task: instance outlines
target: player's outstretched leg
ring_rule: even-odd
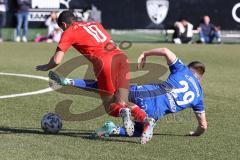
[[[71,86],[84,89],[92,89],[96,90],[98,89],[97,82],[98,81],[92,80],[76,79],[72,79],[63,77],[57,74],[56,72],[50,71],[49,74],[49,78],[53,80],[59,84],[63,86]]]
[[[93,138],[98,138],[109,137],[111,135],[118,134],[114,132],[119,132],[118,129],[119,131],[119,127],[118,127],[111,121],[107,121],[103,126],[103,127],[97,129],[92,135]]]
[[[69,85],[73,85],[73,80],[71,79],[67,79],[69,78],[62,77],[55,72],[51,71],[49,71],[49,75],[48,73],[49,78],[55,81],[59,84],[64,86]]]
[[[144,144],[151,140],[153,135],[153,131],[155,124],[155,120],[152,118],[146,118],[143,131],[140,142],[142,143],[140,144]]]
[[[96,131],[92,134],[92,138],[101,138],[106,137],[113,136],[128,137],[128,135],[125,128],[123,127],[118,126],[116,125],[111,121],[107,121],[103,126],[95,130]],[[136,137],[141,137],[143,130],[143,123],[135,122],[135,130],[133,136]]]

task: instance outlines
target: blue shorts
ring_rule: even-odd
[[[151,94],[148,90],[146,94],[143,90],[139,91],[139,87],[137,86],[131,86],[129,91],[129,101],[137,105],[143,110],[145,111],[148,116],[149,117],[153,118],[156,120],[160,119],[162,117],[168,113],[167,100],[167,98],[165,94],[161,94],[155,95],[157,94]]]

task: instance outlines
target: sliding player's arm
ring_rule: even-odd
[[[170,65],[174,63],[177,58],[175,54],[170,50],[166,48],[155,48],[157,49],[153,49],[148,51],[143,52],[138,59],[138,69],[143,68],[146,62],[146,58],[149,56],[162,56],[166,58],[168,65]]]
[[[47,71],[53,68],[54,68],[60,64],[64,56],[64,52],[59,50],[60,51],[56,51],[56,52],[51,58],[47,64],[37,66],[36,69],[36,70],[43,71]]]
[[[196,112],[195,114],[196,116],[197,122],[198,120],[198,125],[197,129],[193,132],[191,132],[190,131],[189,136],[199,136],[203,134],[207,129],[207,122],[205,112],[199,113]]]

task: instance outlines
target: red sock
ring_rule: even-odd
[[[123,107],[124,109],[124,106],[118,103],[112,103],[111,105],[110,103],[109,110],[108,114],[115,117],[119,117],[120,113],[120,111]]]
[[[144,122],[145,118],[147,117],[145,111],[144,111],[139,107],[138,106],[134,107],[132,110],[131,108],[131,113],[133,117],[134,117],[136,121],[140,122]]]

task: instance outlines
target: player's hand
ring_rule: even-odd
[[[49,69],[47,64],[43,65],[40,65],[36,66],[36,70],[39,71],[48,71]]]
[[[144,52],[139,56],[138,61],[138,63],[137,68],[140,69],[144,68],[146,61],[146,57],[144,53]]]

